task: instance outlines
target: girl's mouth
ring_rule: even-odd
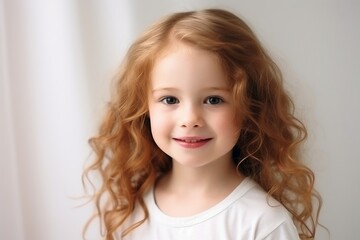
[[[202,146],[208,143],[211,139],[212,138],[205,138],[191,137],[188,137],[184,138],[173,138],[175,141],[183,147],[188,148],[197,148]]]

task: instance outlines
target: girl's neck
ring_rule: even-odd
[[[166,176],[169,189],[176,191],[187,191],[187,192],[191,190],[204,192],[211,191],[218,188],[223,188],[229,185],[238,185],[242,178],[237,172],[232,162],[227,163],[229,164],[225,164],[214,166],[209,166],[194,168],[182,166],[178,164],[174,163],[172,171]]]
[[[155,199],[159,208],[164,212],[173,216],[189,216],[203,211],[213,206],[218,203],[230,194],[239,184],[245,177],[239,174],[238,174],[232,162],[225,163],[223,162],[219,165],[194,168],[187,167],[179,165],[174,160],[173,169],[169,173],[160,178],[155,187]]]

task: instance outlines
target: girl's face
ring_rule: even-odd
[[[231,161],[232,149],[239,138],[240,126],[235,121],[235,114],[232,104],[232,97],[226,76],[215,54],[181,43],[174,43],[166,52],[157,59],[151,75],[151,82],[148,97],[150,119],[152,135],[158,147],[179,164],[190,167],[199,167],[220,161]]]

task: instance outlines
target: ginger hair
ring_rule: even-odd
[[[116,77],[116,84],[113,96],[108,106],[98,134],[89,140],[97,158],[85,169],[83,177],[87,178],[90,172],[101,173],[101,186],[95,192],[93,197],[97,210],[96,214],[105,229],[104,236],[106,240],[114,240],[114,234],[131,215],[137,203],[144,210],[144,219],[125,229],[120,233],[122,237],[133,231],[148,218],[148,211],[143,199],[144,193],[150,189],[158,176],[171,170],[171,159],[157,147],[152,137],[149,124],[147,96],[151,71],[158,56],[171,41],[179,41],[215,53],[218,57],[227,75],[233,94],[233,101],[239,123],[242,127],[241,133],[237,143],[233,150],[233,158],[235,165],[240,173],[253,179],[272,197],[279,201],[291,213],[301,239],[314,239],[322,199],[314,189],[314,173],[302,163],[299,151],[300,146],[307,135],[305,127],[294,115],[293,103],[284,89],[281,72],[247,24],[237,16],[225,10],[217,9],[207,9],[205,10],[176,13],[168,16],[153,25],[132,44]]]

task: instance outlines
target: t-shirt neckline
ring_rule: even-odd
[[[183,217],[175,217],[167,215],[159,209],[155,201],[154,187],[152,187],[146,197],[147,199],[148,206],[150,218],[155,220],[162,224],[169,225],[175,227],[184,227],[198,224],[211,218],[220,213],[226,209],[237,200],[242,197],[245,193],[255,185],[255,182],[248,177],[247,177],[227,196],[222,200],[218,203],[206,210],[197,214],[191,216]]]

